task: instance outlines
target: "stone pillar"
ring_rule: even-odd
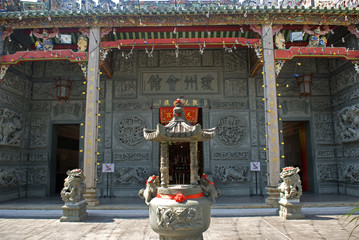
[[[267,171],[268,175],[267,176],[268,181],[267,192],[269,196],[266,199],[266,203],[271,205],[278,206],[279,192],[277,188],[280,178],[280,149],[278,129],[277,95],[276,88],[276,83],[275,66],[274,55],[273,40],[272,27],[268,24],[264,24],[262,27],[262,38],[263,54],[264,66],[263,73],[264,71],[263,79],[265,103],[265,131],[266,137]]]
[[[160,160],[160,164],[161,182],[161,186],[163,187],[167,187],[169,183],[169,149],[168,142],[161,142],[160,145],[160,155],[161,153]]]
[[[100,28],[91,28],[90,31],[89,42],[88,65],[87,81],[86,102],[85,128],[84,151],[84,173],[86,177],[85,184],[86,182],[86,191],[84,195],[86,201],[89,206],[95,206],[99,204],[97,197],[97,165],[97,151],[98,129],[98,115],[99,109],[98,105],[99,95],[99,62]]]
[[[198,160],[197,156],[198,150],[198,142],[190,142],[190,184],[193,185],[197,185],[198,183],[199,178],[198,173]]]

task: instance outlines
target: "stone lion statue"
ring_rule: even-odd
[[[200,180],[200,182],[202,189],[207,196],[208,196],[212,203],[215,203],[215,198],[220,196],[221,194],[221,192],[217,189],[216,189],[211,176],[207,176],[206,174],[203,174]]]
[[[281,171],[280,176],[283,180],[283,182],[279,185],[280,193],[281,198],[288,199],[298,199],[301,197],[302,193],[302,187],[300,177],[298,174],[299,170],[300,171],[298,167],[285,167],[287,168],[283,168],[282,173]]]
[[[64,187],[61,192],[61,196],[62,200],[66,203],[75,203],[84,200],[83,194],[84,194],[86,187],[85,182],[84,184],[85,177],[81,169],[73,169],[72,171],[68,170],[67,173],[68,177],[64,180]]]
[[[139,197],[143,199],[145,199],[145,203],[148,205],[151,200],[156,197],[157,192],[157,188],[160,186],[160,182],[158,176],[153,175],[148,178],[148,180],[146,180],[146,188],[139,191]]]

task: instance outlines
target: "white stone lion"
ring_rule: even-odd
[[[79,202],[85,199],[83,195],[86,189],[86,186],[84,182],[85,178],[85,177],[81,169],[73,169],[72,171],[68,170],[67,173],[68,177],[65,179],[64,183],[64,187],[61,192],[61,196],[62,200],[66,203],[72,203]]]
[[[282,173],[281,171],[280,176],[283,180],[283,182],[279,185],[280,193],[281,198],[288,199],[298,199],[301,197],[302,193],[302,187],[300,177],[298,174],[299,170],[300,171],[298,167],[285,167],[287,168],[283,168]]]

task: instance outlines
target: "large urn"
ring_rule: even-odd
[[[203,130],[199,124],[193,126],[189,124],[184,116],[183,103],[181,99],[176,99],[175,106],[173,112],[173,119],[165,126],[158,124],[155,130],[144,129],[144,136],[147,140],[160,142],[161,155],[160,164],[160,178],[156,176],[151,176],[146,182],[146,188],[140,190],[139,194],[149,206],[149,218],[151,227],[155,232],[159,234],[161,240],[196,240],[203,239],[202,233],[207,230],[210,224],[211,214],[211,206],[220,193],[215,187],[211,177],[204,174],[200,179],[198,171],[198,163],[197,154],[199,141],[206,141],[212,139],[215,133],[215,128],[211,129]],[[190,142],[190,183],[179,185],[169,185],[169,142]]]

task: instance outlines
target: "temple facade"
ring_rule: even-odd
[[[287,166],[299,167],[304,191],[318,194],[335,193],[359,196],[359,5],[348,0],[333,8],[322,1],[122,1],[77,2],[51,0],[47,1],[13,3],[2,3],[0,13],[1,32],[0,117],[0,201],[32,196],[39,197],[59,194],[68,170],[79,168],[85,172],[87,189],[85,196],[90,205],[97,205],[99,197],[134,197],[149,175],[160,175],[160,143],[145,141],[143,128],[152,129],[159,123],[166,125],[171,120],[175,100],[183,96],[186,118],[193,125],[199,123],[203,129],[217,128],[213,141],[199,143],[197,153],[199,174],[211,175],[224,196],[266,195],[269,205],[277,199],[280,168]],[[173,184],[189,184],[190,178],[189,144],[169,142],[169,182]]]

